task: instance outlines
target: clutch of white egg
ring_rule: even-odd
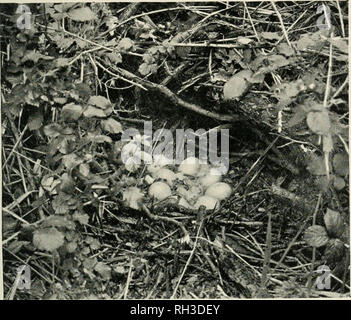
[[[150,184],[148,192],[149,196],[160,202],[171,197],[178,199],[178,204],[189,209],[199,209],[200,206],[204,206],[208,210],[212,210],[218,207],[222,201],[230,197],[232,190],[229,184],[222,182],[222,174],[220,170],[214,166],[212,167],[207,164],[201,164],[198,158],[190,157],[182,161],[178,168],[177,173],[165,167],[149,166],[148,169],[149,174],[145,176],[145,181]]]

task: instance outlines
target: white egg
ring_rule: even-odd
[[[148,192],[150,196],[156,198],[156,199],[161,201],[165,199],[170,196],[171,196],[171,190],[169,186],[166,183],[162,182],[155,182],[149,187],[149,191]]]
[[[174,163],[174,160],[169,158],[162,154],[154,154],[153,157],[153,162],[156,166],[163,167],[167,165],[170,165]]]
[[[185,187],[181,186],[178,186],[177,189],[177,193],[182,196],[185,197],[187,196],[188,192],[188,191]]]
[[[206,196],[203,196],[199,197],[194,207],[195,209],[199,209],[199,208],[201,205],[205,206],[207,210],[212,210],[219,206],[219,202],[218,199],[208,196],[204,195]]]
[[[222,182],[217,182],[217,183],[210,185],[207,189],[205,193],[205,195],[215,198],[219,200],[223,200],[227,198],[231,195],[232,190],[230,186],[226,183]]]
[[[196,176],[200,168],[200,166],[199,159],[195,157],[189,157],[182,161],[182,162],[179,167],[179,171],[185,175]]]
[[[200,163],[199,169],[197,173],[197,176],[200,177],[204,176],[208,174],[210,170],[210,166],[207,163],[203,164]]]
[[[156,180],[154,178],[149,175],[147,175],[144,177],[144,181],[149,185],[150,185]]]
[[[204,188],[206,188],[213,184],[214,184],[221,181],[222,177],[221,173],[218,169],[214,168],[211,168],[207,174],[199,178],[199,181]]]
[[[179,203],[179,205],[184,207],[188,209],[192,209],[192,207],[187,201],[187,199],[186,201],[183,197],[181,198],[180,199],[178,205]]]
[[[156,179],[162,179],[166,180],[169,185],[172,185],[174,180],[176,179],[176,176],[174,172],[169,169],[163,168],[153,173],[153,177]]]
[[[153,174],[154,173],[161,169],[161,167],[154,164],[151,164],[147,166],[147,171]]]

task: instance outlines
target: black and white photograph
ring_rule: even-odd
[[[1,202],[0,300],[82,300],[195,301],[187,306],[179,304],[172,310],[158,306],[148,307],[135,303],[128,311],[132,318],[142,319],[142,315],[152,315],[155,319],[187,314],[219,315],[222,300],[337,300],[350,298],[349,98],[349,1],[310,1],[60,2],[0,3]]]

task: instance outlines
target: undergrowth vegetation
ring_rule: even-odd
[[[340,297],[348,294],[350,283],[349,270],[348,11],[347,2],[316,2],[302,2],[106,3],[30,4],[30,29],[20,29],[22,12],[16,13],[18,5],[1,4],[2,208],[2,230],[4,266],[4,288],[7,299],[237,298],[268,297],[304,298],[309,297]],[[145,121],[152,122],[153,131],[167,129],[174,133],[176,129],[211,130],[230,129],[229,171],[216,175],[217,165],[188,167],[170,162],[147,151],[145,147],[155,150],[158,136],[151,137],[143,131]],[[31,290],[19,290],[16,269],[22,265],[29,265],[31,272]],[[122,139],[123,131],[134,127],[141,133],[128,140]],[[124,152],[131,157],[123,161]]]

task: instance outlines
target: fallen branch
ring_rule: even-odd
[[[195,241],[193,244],[193,247],[191,252],[180,276],[174,289],[171,297],[170,298],[170,299],[174,299],[177,292],[180,284],[181,282],[182,281],[187,269],[191,262],[197,247],[199,236],[202,230],[204,221],[203,217],[202,217],[199,222],[198,228],[196,236]]]
[[[144,212],[148,218],[149,218],[155,221],[160,221],[169,222],[177,225],[182,231],[184,235],[184,239],[190,239],[190,237],[189,232],[188,232],[183,224],[175,219],[168,217],[161,216],[157,216],[151,213],[149,209],[144,205],[142,207],[142,212]]]
[[[309,213],[313,212],[314,208],[309,202],[308,200],[296,195],[296,194],[292,193],[289,191],[278,186],[273,184],[270,190],[273,195],[290,200],[293,206],[297,207],[307,213]]]
[[[169,100],[174,104],[191,111],[205,116],[216,120],[221,121],[233,122],[239,120],[239,117],[235,115],[229,115],[216,113],[206,110],[199,106],[195,104],[185,101],[178,96],[165,86],[158,84],[152,82],[141,78],[128,71],[121,68],[117,68],[118,72],[125,78],[137,83],[150,90],[155,91],[163,96]]]

